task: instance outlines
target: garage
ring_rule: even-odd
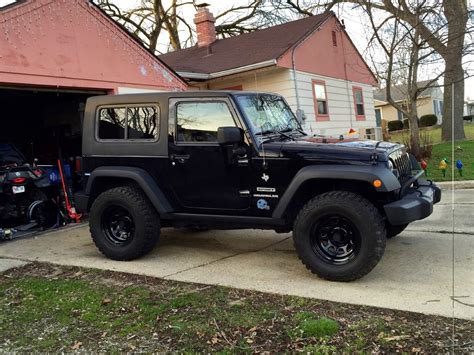
[[[186,90],[188,84],[122,27],[107,16],[99,7],[89,0],[64,1],[60,0],[22,0],[11,2],[0,8],[0,99],[2,110],[0,116],[0,238],[2,233],[1,219],[6,216],[11,216],[15,223],[25,222],[47,201],[54,201],[58,207],[65,205],[67,189],[62,188],[61,174],[73,189],[78,186],[78,177],[74,174],[75,158],[81,156],[81,131],[84,108],[88,97],[113,94]],[[61,155],[64,166],[62,175],[57,161]],[[35,190],[36,183],[44,187]],[[51,187],[51,176],[56,179]],[[31,186],[25,185],[32,179]]]
[[[81,123],[85,103],[88,97],[96,95],[103,95],[107,92],[100,91],[57,90],[31,87],[22,88],[0,88],[0,104],[2,108],[2,121],[0,133],[0,143],[13,143],[25,156],[31,164],[36,157],[39,164],[55,164],[60,150],[65,158],[81,156]]]

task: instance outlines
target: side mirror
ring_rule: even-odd
[[[217,140],[219,144],[224,145],[229,145],[233,144],[240,143],[243,141],[243,132],[240,128],[236,127],[219,127],[217,133]]]

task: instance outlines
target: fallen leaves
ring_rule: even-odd
[[[83,344],[82,342],[78,341],[76,341],[71,347],[72,350],[78,350]]]

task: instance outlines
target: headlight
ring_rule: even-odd
[[[398,179],[399,175],[399,171],[396,169],[395,168],[393,163],[392,160],[389,160],[387,164],[387,166]]]

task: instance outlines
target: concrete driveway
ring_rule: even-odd
[[[299,261],[294,250],[290,234],[279,234],[269,231],[250,230],[234,231],[214,231],[194,233],[181,230],[163,229],[160,243],[149,255],[133,262],[115,262],[101,256],[92,243],[86,226],[78,226],[61,231],[51,232],[32,239],[17,240],[0,244],[0,257],[32,261],[39,261],[128,272],[181,281],[215,284],[274,293],[294,295],[349,303],[382,307],[470,319],[474,319],[474,190],[457,190],[455,194],[454,212],[451,205],[451,191],[444,191],[443,199],[430,218],[413,224],[401,236],[388,241],[385,254],[378,266],[368,275],[362,279],[351,283],[340,283],[324,281],[311,274]],[[454,215],[455,233],[451,233]]]

